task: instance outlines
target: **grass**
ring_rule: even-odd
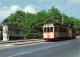
[[[3,40],[0,40],[0,42],[3,42]]]
[[[76,38],[80,38],[80,36],[76,36]]]

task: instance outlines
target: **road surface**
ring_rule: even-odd
[[[78,39],[67,40],[63,41],[51,42],[40,43],[36,44],[28,45],[19,46],[11,48],[4,49],[0,50],[0,57],[80,57],[80,38],[76,38]]]

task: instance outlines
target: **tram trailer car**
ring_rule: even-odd
[[[47,40],[47,41],[51,40],[62,39],[75,39],[76,35],[75,33],[75,29],[67,27],[64,26],[57,23],[51,23],[49,24],[45,24],[43,27],[43,39]]]

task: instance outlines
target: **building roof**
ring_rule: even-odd
[[[10,24],[6,24],[8,25],[8,29],[11,30],[24,30],[20,28],[16,25]],[[1,24],[0,29],[3,29],[3,26]]]

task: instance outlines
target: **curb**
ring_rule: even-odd
[[[34,41],[30,42],[20,43],[13,44],[13,46],[19,45],[30,44],[42,42],[44,42],[44,40],[40,40],[42,41]]]
[[[39,41],[44,39],[27,39],[25,40],[17,40],[13,41],[15,40],[11,41],[0,42],[0,44],[4,44],[11,43],[23,42],[35,41]]]

